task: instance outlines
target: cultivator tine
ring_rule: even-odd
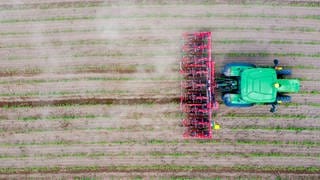
[[[183,77],[181,84],[181,111],[185,114],[185,118],[182,123],[186,128],[186,130],[183,136],[187,138],[208,139],[212,139],[212,127],[214,123],[212,119],[212,110],[218,109],[218,105],[215,101],[214,95],[214,63],[211,57],[211,32],[196,32],[194,33],[189,33],[183,34],[182,56],[180,64],[180,71]]]

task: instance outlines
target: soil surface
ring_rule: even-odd
[[[249,4],[242,1],[188,2],[174,1],[111,1],[89,0],[85,1],[65,0],[0,1],[0,162],[0,179],[22,179],[26,178],[45,179],[64,179],[92,177],[97,179],[114,178],[206,178],[219,177],[223,178],[302,179],[318,179],[320,171],[319,153],[320,131],[320,70],[320,7],[317,1],[253,1]],[[256,106],[246,109],[231,109],[221,103],[214,117],[221,129],[215,130],[213,140],[206,141],[182,139],[184,129],[181,125],[182,116],[179,108],[180,92],[179,58],[182,33],[202,30],[213,32],[213,53],[216,75],[219,76],[222,68],[226,63],[237,61],[254,63],[259,66],[273,66],[272,60],[278,58],[284,67],[292,69],[293,74],[289,78],[301,79],[301,91],[292,95],[292,103],[280,105],[276,114],[269,113],[269,106]]]

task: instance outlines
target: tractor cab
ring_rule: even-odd
[[[275,102],[276,100],[277,92],[277,88],[273,85],[275,85],[277,81],[277,77],[276,72],[274,69],[268,68],[255,68],[251,69],[247,69],[242,72],[240,78],[240,92],[241,98],[245,101],[252,103],[268,103]]]

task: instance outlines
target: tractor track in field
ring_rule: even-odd
[[[0,107],[21,106],[37,106],[54,105],[77,104],[81,105],[82,104],[145,104],[150,103],[165,104],[175,102],[177,103],[180,102],[180,97],[169,95],[161,96],[157,95],[151,96],[142,95],[133,97],[131,96],[123,96],[116,98],[114,96],[104,97],[101,95],[97,96],[87,96],[83,97],[79,96],[66,96],[54,98],[50,98],[46,97],[42,98],[31,98],[27,97],[13,98],[0,99]]]
[[[113,95],[100,94],[98,90],[97,95],[89,95],[91,94],[82,95],[82,94],[70,96],[66,95],[53,96],[49,94],[44,93],[42,97],[34,97],[20,96],[4,97],[0,98],[0,107],[25,106],[36,106],[57,105],[61,105],[80,104],[78,105],[87,104],[141,104],[156,103],[161,104],[176,103],[180,103],[180,97],[175,93],[172,94],[168,93],[163,93],[159,95],[159,93],[150,93],[149,95],[143,94],[136,94],[133,96],[129,93],[122,93],[122,95],[113,94]],[[316,94],[292,94],[293,103],[307,104],[312,103],[319,103],[320,97]],[[308,97],[313,97],[312,99]],[[104,93],[108,93],[107,91]]]
[[[97,95],[84,95],[62,96],[52,97],[48,96],[38,97],[6,97],[0,98],[0,107],[29,106],[36,106],[57,105],[61,105],[80,104],[78,105],[87,104],[141,104],[156,103],[161,104],[176,103],[180,103],[180,97],[175,94],[158,95],[157,93],[152,94],[154,95],[137,94],[134,96],[129,96],[128,94],[124,94],[120,96],[116,95],[107,95],[103,94]],[[304,95],[300,95],[292,95],[294,103],[309,104],[307,103],[318,103],[320,99],[319,95],[310,95],[312,94]],[[314,97],[311,99],[305,97],[307,97]]]

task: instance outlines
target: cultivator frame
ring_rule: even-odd
[[[211,56],[211,32],[196,32],[194,33],[187,33],[183,34],[182,57],[180,64],[180,72],[184,78],[181,82],[181,97],[180,104],[182,112],[185,114],[185,118],[182,123],[186,128],[183,136],[186,138],[207,139],[212,139],[212,128],[215,124],[212,118],[212,112],[218,108],[218,104],[215,100],[215,95],[214,90],[215,86],[214,77],[214,62]]]

